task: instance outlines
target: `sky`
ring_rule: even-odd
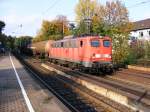
[[[18,36],[27,35],[31,36],[35,36],[37,32],[40,28],[43,20],[49,20],[56,19],[54,18],[58,15],[66,15],[68,19],[68,20],[72,21],[75,20],[75,7],[78,2],[78,0],[0,0],[0,20],[4,21],[6,24],[5,28],[3,32],[4,33],[7,35]],[[150,0],[121,0],[124,5],[128,8],[129,12],[129,17],[131,21],[136,21],[145,19],[150,18]],[[96,0],[102,4],[105,4],[107,0]],[[114,0],[110,0],[112,1]]]

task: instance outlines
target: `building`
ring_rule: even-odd
[[[139,21],[133,22],[134,27],[132,31],[131,32],[131,37],[133,37],[137,39],[146,40],[150,40],[150,18],[148,19],[147,19]]]

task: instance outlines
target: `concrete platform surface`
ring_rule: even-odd
[[[13,56],[8,55],[3,57],[0,57],[0,112],[70,112],[70,110],[63,104],[50,92],[38,81],[31,76],[30,73],[27,72],[17,59]]]

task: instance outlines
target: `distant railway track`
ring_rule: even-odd
[[[131,112],[131,110],[125,107],[117,105],[119,107],[117,108],[115,104],[115,103],[110,101],[110,100],[98,95],[82,86],[78,84],[73,81],[61,76],[56,74],[57,73],[53,73],[53,75],[47,74],[49,75],[47,75],[42,72],[46,70],[44,70],[38,67],[39,68],[35,68],[30,62],[30,64],[23,60],[21,61],[25,66],[28,71],[29,71],[37,78],[51,91],[66,105],[70,108],[71,111],[76,112],[111,112],[109,111],[116,112]]]
[[[129,69],[123,69],[120,71],[118,71],[111,76],[106,76],[109,78],[114,80],[118,80],[118,82],[124,82],[124,84],[132,85],[136,85],[135,86],[143,89],[146,90],[150,91],[150,73],[142,71],[135,70]]]
[[[150,79],[150,73],[147,72],[134,70],[130,69],[131,70],[126,71],[128,70],[119,71],[118,73],[126,74],[127,75],[131,75],[132,74],[134,76],[141,77],[145,78]]]
[[[119,84],[119,82],[124,84],[127,85],[125,84],[129,85],[134,86],[136,89],[137,87],[142,89],[146,91],[146,90],[149,91],[150,91],[150,86],[149,86],[145,84],[140,83],[135,81],[131,81],[130,79],[125,79],[120,77],[112,76],[105,76],[110,80],[114,80],[118,82]]]

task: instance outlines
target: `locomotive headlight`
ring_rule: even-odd
[[[100,54],[96,54],[95,56],[96,58],[100,58],[102,56]]]
[[[104,54],[103,57],[106,58],[111,58],[111,55],[109,54]]]
[[[92,57],[93,58],[101,58],[101,54],[96,54],[94,53]]]

